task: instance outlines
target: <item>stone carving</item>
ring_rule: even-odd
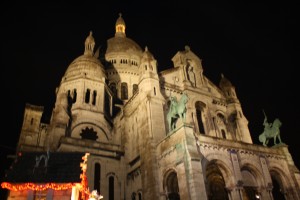
[[[185,122],[186,117],[186,113],[187,109],[186,108],[186,104],[189,98],[188,97],[186,93],[183,93],[178,103],[176,96],[171,96],[171,101],[168,114],[167,115],[167,119],[169,126],[169,130],[171,131],[175,129],[177,120],[179,118],[183,121],[181,122]]]
[[[188,79],[193,87],[196,87],[196,81],[195,74],[193,70],[193,66],[189,65],[187,68],[187,73]]]
[[[281,144],[282,144],[281,138],[280,135],[280,128],[282,124],[280,120],[277,118],[275,119],[273,123],[268,123],[266,114],[264,113],[265,116],[263,124],[264,125],[264,129],[263,133],[259,135],[259,141],[263,143],[264,146],[267,146],[269,139],[273,138],[274,140],[274,145]],[[279,143],[277,143],[277,138],[279,141]]]

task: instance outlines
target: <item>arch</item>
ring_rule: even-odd
[[[217,164],[219,168],[222,173],[222,175],[224,178],[226,185],[226,187],[230,187],[234,185],[235,185],[235,178],[232,168],[229,166],[231,166],[231,162],[229,157],[227,157],[223,154],[219,153],[211,153],[206,156],[206,159],[203,159],[202,162],[203,167],[204,171],[205,172],[209,163],[213,163]]]
[[[75,89],[74,88],[72,93],[73,93],[72,97],[73,95],[72,99],[72,103],[75,103],[77,100],[77,90]]]
[[[96,191],[100,192],[101,184],[100,182],[101,178],[101,166],[99,162],[96,162],[94,165],[94,190],[98,190]]]
[[[286,199],[285,196],[287,194],[285,189],[284,188],[282,181],[279,177],[281,176],[275,173],[273,174],[271,174],[272,186],[273,184],[272,193],[273,197],[276,197],[280,199]]]
[[[221,111],[217,111],[216,113],[216,117],[213,118],[213,120],[217,137],[226,139],[227,137],[227,136],[226,119],[224,113]]]
[[[142,192],[140,192],[142,191],[138,192],[138,200],[142,200]]]
[[[229,199],[229,195],[227,191],[227,188],[231,185],[232,185],[233,181],[231,177],[233,177],[233,175],[230,169],[226,165],[223,161],[215,159],[208,161],[205,164],[205,181],[207,196],[209,200],[227,200]]]
[[[91,90],[90,89],[86,89],[85,96],[85,103],[89,103],[90,101],[90,94]]]
[[[257,199],[257,195],[258,197],[260,195],[260,191],[258,189],[263,187],[264,185],[264,178],[262,173],[255,166],[250,163],[245,163],[241,168],[241,172],[243,184],[243,199],[247,200],[248,199]]]
[[[103,127],[104,126],[99,126],[99,124],[97,124],[89,122],[81,122],[72,127],[71,133],[71,137],[77,138],[81,138],[82,136],[80,135],[84,129],[89,128],[89,129],[93,128],[93,132],[94,130],[97,134],[96,135],[97,137],[97,141],[105,141],[105,142],[109,140],[109,135],[106,133],[109,133],[108,129],[106,132]]]
[[[273,197],[278,196],[284,196],[284,199],[289,199],[288,196],[294,196],[294,192],[289,189],[292,188],[292,185],[290,181],[285,177],[289,177],[290,176],[286,174],[283,167],[276,163],[277,164],[272,163],[271,165],[270,163],[269,169],[272,181],[273,187],[272,191]]]
[[[197,129],[199,133],[205,134],[204,119],[203,114],[206,107],[206,104],[201,101],[196,101],[195,103],[196,117],[196,121]]]
[[[94,90],[92,96],[92,105],[96,105],[97,92],[98,91]]]
[[[110,172],[106,174],[106,179],[108,187],[107,190],[108,188],[108,200],[120,199],[119,193],[120,191],[120,184],[118,176],[113,172]]]
[[[115,187],[114,189],[115,181],[114,176],[109,176],[108,179],[108,194],[109,198],[107,199],[112,200],[114,200],[114,193]]]
[[[164,174],[163,185],[164,191],[165,191],[167,196],[169,200],[180,200],[179,187],[178,183],[177,172],[175,170],[171,169]]]
[[[121,99],[123,100],[127,100],[128,98],[128,86],[126,82],[122,82],[121,85]]]

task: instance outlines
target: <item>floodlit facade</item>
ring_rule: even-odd
[[[126,36],[126,26],[121,14],[115,23],[115,36],[107,40],[107,48],[103,59],[94,48],[95,42],[91,31],[85,40],[83,54],[74,60],[66,69],[65,73],[56,89],[56,100],[50,122],[41,122],[44,107],[27,104],[24,113],[24,119],[16,152],[48,152],[50,156],[47,162],[51,165],[51,153],[68,152],[89,153],[86,162],[86,171],[87,185],[90,191],[98,191],[107,200],[168,200],[202,200],[209,199],[213,200],[226,199],[230,200],[261,199],[267,200],[278,199],[300,200],[300,173],[295,165],[286,144],[279,144],[271,147],[253,144],[246,117],[232,83],[223,74],[218,85],[214,84],[203,74],[204,68],[199,57],[187,46],[182,50],[177,52],[172,59],[173,67],[163,71],[158,71],[156,58],[147,47],[142,48],[133,40]],[[21,191],[10,190],[8,199],[34,197],[28,188]],[[52,193],[46,199],[55,199],[55,188],[51,188]],[[76,199],[84,198],[78,189]],[[69,198],[73,195],[69,187]],[[25,184],[10,182],[11,186],[15,184]]]

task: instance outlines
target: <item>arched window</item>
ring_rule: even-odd
[[[173,172],[169,172],[165,180],[165,186],[166,190],[168,193],[168,199],[171,200],[180,200],[179,190],[177,174],[175,171],[171,171]]]
[[[109,178],[109,200],[114,200],[114,178],[115,177],[111,176]]]
[[[73,103],[75,103],[77,99],[77,92],[75,88],[73,91]]]
[[[95,105],[96,103],[97,91],[95,90],[94,89],[93,94],[92,105]]]
[[[207,192],[208,200],[227,200],[229,199],[227,191],[225,187],[225,182],[223,176],[219,167],[217,163],[212,162],[208,164],[206,168],[206,177],[207,183],[206,188]]]
[[[85,103],[89,103],[90,99],[90,89],[88,89],[86,90],[85,99]]]
[[[269,173],[271,174],[272,183],[273,187],[272,192],[273,197],[277,197],[274,199],[287,199],[289,198],[285,198],[293,194],[285,193],[285,194],[283,193],[287,190],[284,187],[284,185],[281,179],[281,177],[279,173],[273,170]],[[287,196],[285,197],[286,194]]]
[[[128,88],[127,83],[123,82],[121,84],[121,99],[124,100],[128,99]]]
[[[195,105],[196,109],[196,116],[197,122],[199,133],[204,134],[205,134],[204,125],[202,117],[202,113],[204,108],[205,108],[205,104],[201,102],[198,101],[198,103],[197,101]]]
[[[97,190],[98,193],[100,193],[100,188],[101,172],[101,167],[99,163],[97,163],[95,164],[94,175],[94,190]]]
[[[138,194],[138,200],[142,200],[142,193],[140,191]]]

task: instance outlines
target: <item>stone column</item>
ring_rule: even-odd
[[[188,179],[188,186],[190,189],[190,194],[191,200],[196,200],[200,199],[203,200],[207,199],[206,189],[204,181],[203,176],[202,168],[200,160],[191,160],[189,164],[188,169],[186,170],[188,174],[186,174]]]
[[[190,200],[190,196],[189,193],[190,193],[186,178],[187,177],[184,164],[182,161],[181,163],[176,166],[177,174],[178,184],[179,189],[180,199],[189,200]]]

